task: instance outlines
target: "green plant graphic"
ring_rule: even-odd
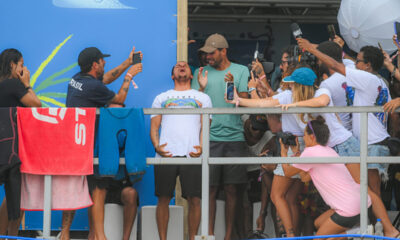
[[[57,98],[65,100],[66,96],[66,93],[50,92],[42,92],[49,87],[66,82],[70,81],[71,78],[57,78],[77,66],[77,63],[74,63],[55,73],[50,76],[42,81],[36,88],[35,85],[37,80],[40,76],[48,64],[52,61],[55,56],[59,51],[73,35],[71,34],[53,50],[49,56],[41,63],[39,67],[36,71],[32,76],[30,82],[31,86],[37,94],[42,103],[43,107],[50,107],[52,106],[65,107],[65,104],[55,99]]]

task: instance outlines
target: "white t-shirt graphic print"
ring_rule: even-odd
[[[346,84],[354,88],[355,90],[353,104],[355,106],[381,106],[392,99],[388,91],[388,88],[384,82],[384,81],[375,75],[365,71],[353,69],[346,67]],[[368,144],[372,144],[380,142],[388,137],[387,128],[387,119],[388,117],[386,113],[368,113]],[[354,113],[352,127],[354,136],[356,136],[360,141],[360,114]]]
[[[351,106],[353,102],[348,102],[354,98],[354,90],[345,83],[346,77],[338,73],[334,73],[328,78],[321,82],[320,88],[324,88],[328,89],[331,94],[332,101],[334,106]],[[346,129],[351,131],[352,127],[352,118],[351,113],[338,113],[338,114],[343,125]],[[349,98],[346,97],[349,96]]]
[[[197,152],[193,147],[201,144],[200,143],[201,115],[162,115],[160,138],[159,144],[161,145],[167,143],[164,149],[169,152],[174,156],[185,156],[190,157],[189,152]],[[208,95],[193,89],[189,90],[183,91],[170,90],[162,93],[156,97],[152,105],[152,108],[212,108],[211,100]],[[150,116],[154,118],[154,115]],[[158,157],[161,157],[157,154]]]

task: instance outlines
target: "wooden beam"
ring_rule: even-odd
[[[188,0],[177,0],[177,61],[186,61],[187,63],[188,57]]]

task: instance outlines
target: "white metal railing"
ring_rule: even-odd
[[[209,210],[209,165],[216,164],[257,164],[270,163],[270,164],[283,163],[360,163],[360,185],[361,203],[360,226],[361,233],[366,233],[367,229],[367,188],[368,184],[367,171],[367,163],[399,163],[399,157],[367,157],[368,137],[368,113],[375,112],[383,112],[382,107],[335,107],[313,108],[291,108],[287,111],[283,111],[279,108],[274,107],[270,108],[215,108],[193,109],[163,109],[147,108],[143,110],[145,115],[168,114],[175,114],[179,115],[186,114],[201,114],[203,123],[202,140],[203,152],[201,157],[197,158],[147,158],[147,164],[155,165],[160,164],[202,164],[202,170],[201,235],[199,239],[213,239],[212,236],[208,236]],[[309,157],[305,158],[293,157],[233,157],[221,158],[209,156],[209,143],[210,115],[221,114],[296,114],[298,113],[360,113],[361,116],[360,157],[343,157],[337,158],[327,157],[313,158]],[[43,238],[50,239],[51,207],[51,176],[45,175],[43,234]],[[120,163],[124,165],[125,159],[121,158]],[[95,164],[98,164],[98,159],[95,159]]]
[[[368,180],[367,171],[367,163],[399,163],[399,157],[367,157],[368,143],[368,113],[379,112],[383,112],[383,107],[335,107],[313,108],[292,108],[284,112],[279,108],[273,107],[271,108],[221,108],[199,109],[144,109],[144,114],[201,114],[203,123],[202,140],[203,152],[201,158],[147,158],[147,164],[202,164],[202,186],[201,235],[199,239],[214,239],[208,235],[209,211],[209,165],[214,164],[257,164],[270,163],[270,164],[283,163],[360,163],[360,183],[361,187],[360,191],[361,197],[360,229],[362,234],[367,232],[367,210],[368,206],[367,199]],[[313,158],[309,157],[305,158],[293,157],[241,157],[231,158],[233,157],[219,158],[209,157],[209,143],[210,115],[219,114],[296,114],[299,113],[360,113],[361,117],[360,124],[361,124],[360,143],[360,157],[343,157],[337,158],[327,157]]]

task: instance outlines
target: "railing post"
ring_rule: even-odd
[[[360,141],[360,198],[361,202],[360,206],[361,210],[360,217],[360,234],[367,234],[368,216],[368,197],[367,199],[368,193],[368,171],[367,167],[368,147],[368,113],[364,112],[361,115]]]
[[[209,214],[209,165],[208,161],[209,157],[209,140],[210,118],[210,114],[202,114],[202,151],[203,149],[202,158],[202,199],[201,204],[202,202],[201,211],[201,236],[208,236]]]
[[[51,217],[52,187],[52,176],[50,175],[45,175],[44,178],[44,203],[43,209],[44,207],[43,220],[43,238],[48,239],[50,238],[51,234]]]

